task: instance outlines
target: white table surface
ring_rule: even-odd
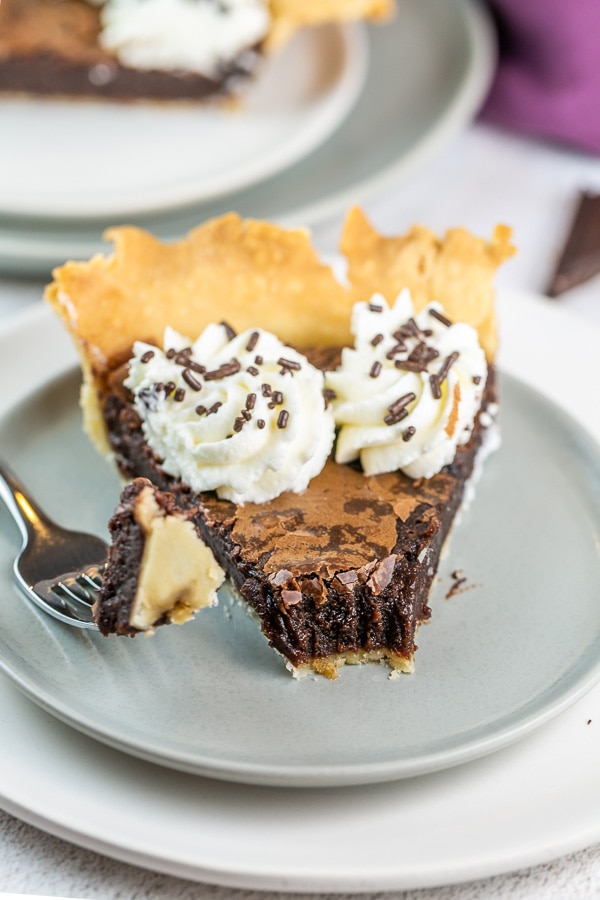
[[[524,289],[544,293],[571,221],[578,190],[586,189],[600,192],[600,159],[500,132],[476,124],[405,182],[382,197],[372,198],[362,204],[376,227],[385,233],[399,233],[417,221],[439,232],[458,224],[487,237],[498,221],[512,225],[520,254],[503,268],[497,282],[499,287]],[[104,900],[122,898],[171,898],[177,900],[200,897],[212,900],[256,900],[265,894],[194,883],[136,868],[77,847],[38,830],[0,810],[0,892],[19,894]],[[425,890],[361,896],[371,898],[395,897],[413,900],[474,900],[482,898],[590,898],[600,896],[600,845],[534,868],[471,883]],[[0,277],[0,328],[23,309],[41,303],[43,280]],[[600,323],[600,275],[555,301],[583,320]],[[324,254],[335,252],[342,217],[313,229],[315,244]],[[315,895],[284,895],[296,898]]]

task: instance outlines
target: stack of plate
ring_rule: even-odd
[[[555,305],[520,292],[500,297],[503,447],[491,458],[432,591],[435,625],[420,632],[416,675],[391,684],[385,667],[349,667],[335,683],[309,677],[295,683],[247,615],[223,592],[220,605],[184,628],[159,629],[153,641],[114,641],[65,627],[15,595],[11,573],[19,534],[0,516],[0,807],[53,834],[117,859],[188,879],[257,890],[350,892],[420,888],[513,871],[590,845],[600,839],[600,607],[598,603],[600,511],[600,421],[594,415],[598,334]],[[303,36],[267,67],[240,112],[9,102],[0,105],[0,260],[5,269],[37,270],[102,248],[102,231],[108,224],[133,220],[170,239],[227,208],[292,224],[314,224],[406,175],[471,119],[489,82],[494,55],[486,18],[466,0],[400,0],[396,21],[380,29],[329,28]],[[80,373],[72,340],[48,307],[40,303],[0,333],[0,434],[0,456],[18,463],[19,474],[45,509],[71,527],[102,534],[121,485],[115,471],[102,465],[81,429]],[[469,589],[445,603],[452,570],[468,560]],[[545,336],[531,354],[530,334]]]
[[[177,238],[205,219],[232,209],[246,216],[274,219],[281,224],[311,226],[399,180],[438,149],[472,118],[488,88],[494,64],[494,43],[487,16],[468,0],[401,0],[395,20],[383,26],[330,26],[301,34],[278,56],[268,61],[238,110],[5,100],[1,102],[2,136],[0,143],[0,268],[5,271],[45,274],[67,258],[85,258],[106,247],[101,238],[106,226],[127,222],[142,225],[167,240]]]

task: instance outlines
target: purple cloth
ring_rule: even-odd
[[[500,42],[500,58],[498,70],[491,91],[482,111],[482,118],[501,126],[574,146],[600,155],[600,0],[488,0],[497,20]]]

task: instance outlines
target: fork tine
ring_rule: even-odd
[[[32,585],[31,589],[37,598],[50,607],[48,611],[61,612],[60,618],[65,618],[72,624],[78,624],[88,627],[94,627],[92,609],[102,585],[102,578],[99,566],[94,566],[80,572],[68,573],[58,580],[44,581]]]
[[[86,629],[98,629],[93,620],[92,608],[89,602],[83,602],[75,596],[69,596],[69,592],[65,589],[54,590],[58,586],[56,582],[40,582],[34,585],[22,585],[21,581],[16,582],[24,587],[25,595],[39,606],[47,613],[69,624]]]
[[[61,621],[86,629],[98,629],[93,621],[92,607],[102,586],[102,575],[108,551],[106,542],[94,535],[62,528],[45,514],[7,466],[0,459],[0,498],[21,531],[23,544],[13,566],[14,579],[21,593],[43,610]]]
[[[78,593],[73,590],[63,582],[58,582],[50,587],[50,591],[58,598],[61,603],[74,617],[87,621],[92,621],[91,602]]]
[[[83,572],[77,576],[75,580],[78,585],[86,595],[86,597],[91,595],[91,602],[94,602],[102,586],[102,582],[99,576],[95,578],[91,577],[88,573]]]
[[[84,603],[87,607],[91,605],[89,593],[79,588],[77,581],[70,584],[60,581],[50,588],[56,593],[63,593],[71,600],[77,603]]]

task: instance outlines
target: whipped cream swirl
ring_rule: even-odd
[[[196,491],[215,490],[219,497],[237,502],[265,502],[288,490],[300,493],[322,469],[333,445],[334,419],[324,400],[324,375],[296,350],[283,345],[275,335],[257,328],[235,335],[227,325],[210,324],[194,343],[171,329],[166,329],[163,349],[136,341],[125,384],[132,392],[146,438],[168,474],[179,478]]]
[[[452,461],[458,446],[468,440],[480,405],[487,374],[486,360],[475,329],[467,324],[450,322],[439,303],[432,303],[419,314],[415,314],[409,291],[403,290],[391,310],[382,296],[374,295],[370,303],[357,303],[353,310],[351,327],[356,347],[344,349],[340,368],[326,375],[327,388],[335,392],[332,408],[339,430],[335,457],[337,462],[346,463],[359,459],[367,476],[398,470],[414,478],[431,477]]]
[[[229,62],[240,58],[239,63],[243,65],[243,53],[250,50],[264,38],[270,26],[268,7],[264,0],[107,0],[102,4],[95,0],[87,1],[102,6],[100,43],[103,48],[117,57],[122,64],[135,68],[194,72],[216,80],[223,75]]]

